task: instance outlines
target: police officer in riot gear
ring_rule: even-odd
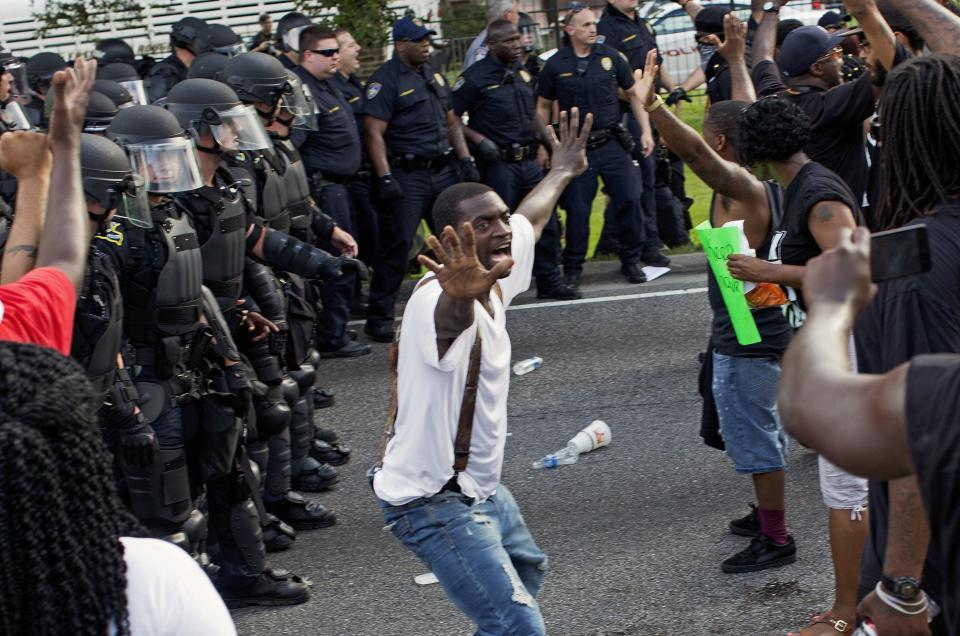
[[[285,68],[293,70],[299,63],[299,33],[306,27],[313,23],[304,13],[294,12],[287,13],[278,21],[276,33],[276,47],[279,52],[278,58]]]
[[[117,106],[113,100],[106,95],[95,90],[92,90],[86,111],[83,132],[91,134],[103,134],[118,112]]]
[[[181,19],[172,26],[170,36],[171,55],[152,66],[147,73],[146,78],[148,96],[150,103],[155,102],[166,95],[173,86],[186,78],[188,70],[196,56],[195,42],[202,31],[207,28],[207,23],[199,18],[188,16]]]
[[[215,296],[220,309],[231,324],[231,331],[240,325],[233,318],[242,287],[246,253],[245,230],[250,220],[250,211],[231,174],[221,164],[223,152],[266,150],[272,143],[256,116],[240,102],[233,90],[224,84],[213,80],[193,79],[179,83],[168,95],[165,106],[196,137],[204,186],[191,192],[175,195],[178,204],[187,209],[197,229],[204,266],[204,284]],[[261,472],[267,475],[264,502],[268,510],[278,512],[280,518],[299,529],[332,525],[336,517],[321,505],[307,501],[300,493],[290,492],[289,433],[284,426],[277,435],[287,435],[284,445],[287,465],[279,471],[266,470],[269,466],[261,466]],[[257,440],[265,443],[274,433],[262,425],[256,432]],[[266,418],[257,423],[267,425]]]
[[[228,56],[218,53],[212,52],[208,52],[197,56],[190,68],[187,75],[187,79],[195,79],[199,78],[206,79],[218,79],[219,73],[228,60]]]
[[[32,95],[31,101],[25,105],[25,110],[33,126],[39,128],[46,129],[48,125],[47,110],[45,102],[51,79],[56,72],[67,67],[67,63],[60,55],[50,52],[40,52],[28,59],[25,66],[30,91]]]
[[[136,70],[132,65],[122,62],[116,62],[100,67],[97,73],[98,80],[110,80],[119,84],[130,93],[133,103],[144,105],[148,104],[148,98],[143,80],[139,76]]]
[[[229,26],[221,24],[210,24],[196,37],[194,50],[197,56],[210,51],[231,57],[246,51],[241,37],[232,30]]]
[[[306,601],[309,595],[304,585],[286,572],[266,570],[259,515],[251,497],[256,493],[241,443],[243,426],[235,411],[243,408],[242,396],[249,387],[242,375],[226,368],[205,377],[199,371],[208,359],[221,364],[228,353],[210,349],[212,332],[203,327],[202,319],[211,324],[224,320],[215,303],[203,309],[203,258],[197,230],[189,216],[171,196],[204,186],[194,143],[171,114],[155,106],[135,106],[119,112],[106,133],[125,149],[150,196],[150,227],[118,226],[105,233],[99,243],[111,256],[121,277],[124,306],[124,330],[133,351],[131,364],[140,367],[135,379],[145,421],[151,425],[159,446],[155,462],[143,467],[120,460],[133,511],[158,534],[178,530],[189,517],[200,483],[205,484],[210,520],[209,543],[216,544],[216,583],[228,606],[297,604]],[[188,474],[186,444],[199,444],[199,471]]]
[[[94,91],[108,97],[113,103],[118,110],[135,105],[132,96],[125,88],[115,81],[103,79],[96,79],[94,86]]]
[[[453,106],[457,116],[469,113],[469,122],[463,133],[474,144],[485,182],[495,190],[510,209],[515,209],[543,177],[542,165],[548,160],[546,149],[541,147],[538,140],[545,135],[543,118],[535,110],[534,78],[521,63],[522,41],[520,32],[508,20],[496,20],[487,26],[487,55],[473,64],[458,78],[453,87]],[[554,214],[537,244],[534,272],[537,282],[538,297],[565,300],[581,298],[580,292],[565,285],[559,267],[560,240],[558,222]]]
[[[480,175],[466,145],[460,123],[452,109],[449,89],[443,76],[429,65],[430,36],[435,33],[419,24],[411,17],[404,17],[393,25],[394,56],[372,75],[367,85],[363,110],[364,130],[377,185],[380,240],[381,244],[370,287],[370,295],[365,332],[376,342],[392,342],[394,335],[394,311],[397,292],[407,272],[409,253],[421,219],[430,219],[430,211],[437,196],[446,188],[462,180],[477,181]]]
[[[116,63],[123,63],[131,66],[136,66],[136,57],[134,51],[130,45],[120,38],[105,38],[98,41],[93,54],[100,68]]]

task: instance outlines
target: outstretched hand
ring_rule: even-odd
[[[731,12],[724,17],[724,39],[722,43],[718,35],[709,35],[706,39],[717,48],[718,52],[730,65],[744,59],[746,44],[747,25],[741,22],[735,14]]]
[[[587,168],[586,145],[593,122],[593,113],[587,113],[580,125],[579,109],[575,107],[568,111],[559,112],[559,139],[550,125],[546,127],[547,137],[551,150],[551,171],[569,171],[574,177],[582,174]]]
[[[48,140],[52,148],[65,145],[74,146],[79,143],[79,135],[82,131],[88,102],[95,79],[96,69],[96,62],[92,60],[86,61],[79,57],[75,61],[74,68],[59,71],[52,77],[51,88],[53,93],[54,105],[50,120]]]
[[[641,101],[644,106],[650,105],[654,100],[656,92],[656,79],[658,75],[659,67],[657,63],[658,50],[654,48],[648,51],[643,71],[638,70],[634,71],[634,76],[636,80],[635,86],[635,90]]]
[[[484,267],[477,258],[475,237],[472,225],[468,221],[462,224],[463,239],[462,248],[460,239],[452,226],[446,226],[441,233],[442,241],[432,234],[427,241],[439,263],[424,255],[418,256],[418,261],[434,273],[445,294],[452,299],[464,300],[484,299],[497,280],[508,274],[513,265],[513,259],[508,257],[498,262],[489,270]]]

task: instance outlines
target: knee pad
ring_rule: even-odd
[[[281,383],[282,393],[288,404],[292,408],[300,398],[300,393],[299,384],[292,378],[288,376],[284,378],[283,382]]]
[[[304,363],[300,367],[289,372],[290,377],[297,383],[300,396],[305,395],[310,388],[312,388],[316,381],[316,370],[314,366]]]
[[[180,528],[190,515],[192,507],[185,449],[184,447],[160,448],[152,464],[145,466],[135,466],[128,464],[120,457],[120,464],[124,477],[133,513],[148,526],[157,526],[165,528]]]
[[[288,428],[291,415],[291,409],[284,393],[283,385],[276,385],[268,388],[266,395],[259,399],[256,406],[257,431],[259,438],[266,439]]]

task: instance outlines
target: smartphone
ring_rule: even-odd
[[[872,280],[876,283],[927,272],[931,267],[926,225],[918,224],[892,230],[871,234],[871,264]]]

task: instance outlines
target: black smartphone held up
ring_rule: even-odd
[[[871,269],[873,282],[878,283],[894,279],[923,273],[929,271],[931,267],[926,225],[918,224],[892,230],[874,233],[871,237]]]

